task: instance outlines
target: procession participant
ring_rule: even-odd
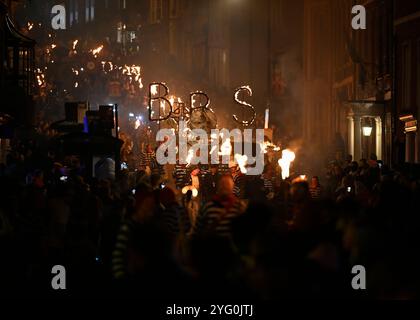
[[[237,163],[233,161],[230,161],[229,164],[230,171],[234,182],[234,193],[237,197],[241,199],[245,199],[245,191],[246,177],[241,171]]]
[[[210,233],[217,236],[231,238],[232,236],[231,224],[234,219],[242,214],[246,210],[244,203],[234,195],[234,182],[231,176],[225,175],[220,178],[216,195],[207,203],[202,207],[196,221],[192,234],[192,238],[202,235],[206,233]]]

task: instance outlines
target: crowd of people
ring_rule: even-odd
[[[419,192],[419,178],[388,167],[373,156],[368,160],[330,162],[323,173],[308,179],[299,175],[283,181],[274,164],[267,162],[262,176],[245,176],[234,162],[224,166],[177,166],[163,168],[155,162],[153,148],[147,147],[139,157],[135,170],[123,170],[115,175],[87,177],[83,163],[76,157],[59,158],[52,152],[45,152],[36,142],[14,143],[0,169],[0,255],[0,295],[38,297],[74,296],[81,297],[167,299],[207,299],[350,298],[375,298],[406,299],[419,297],[420,279],[417,272],[419,265],[416,252],[419,248],[418,224]],[[51,288],[51,269],[55,264],[66,267],[67,290],[60,294]],[[356,265],[364,266],[367,273],[367,290],[356,291],[352,287],[352,268]]]

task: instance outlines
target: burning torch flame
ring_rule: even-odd
[[[198,195],[198,190],[194,187],[190,185],[189,186],[185,186],[182,190],[182,194],[186,195],[188,191],[191,190],[192,192],[193,199],[194,197],[195,199]]]
[[[157,95],[158,93],[158,85],[152,85],[151,87],[151,91],[152,95]]]
[[[194,153],[192,149],[191,148],[188,152],[188,155],[186,159],[187,167],[190,165],[192,160],[194,156]]]
[[[99,48],[93,49],[91,51],[92,53],[95,58],[97,57],[99,53],[103,50],[104,46],[102,45],[98,47]]]
[[[232,149],[231,143],[231,139],[229,138],[227,138],[221,146],[221,151],[219,152],[219,156],[226,156],[231,155]]]
[[[247,173],[246,164],[247,166],[248,157],[245,155],[235,154],[235,159],[238,165],[239,166],[242,173],[245,174]]]
[[[295,160],[295,153],[292,151],[288,149],[286,149],[282,151],[282,158],[278,160],[278,163],[282,170],[282,176],[283,180],[287,179],[290,175],[290,167],[291,163]]]

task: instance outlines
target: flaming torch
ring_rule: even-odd
[[[246,167],[248,159],[249,158],[245,155],[235,154],[235,157],[234,157],[239,166],[242,173],[245,174],[247,173],[247,169]]]
[[[290,168],[291,164],[295,159],[295,153],[292,151],[288,149],[286,149],[282,151],[282,158],[278,160],[278,163],[282,170],[282,176],[283,180],[287,179],[290,175]]]
[[[186,159],[187,167],[190,166],[190,165],[192,161],[194,156],[194,152],[193,149],[189,149],[191,150],[188,150],[188,154]]]

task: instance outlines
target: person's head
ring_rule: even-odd
[[[198,168],[196,168],[192,170],[191,175],[194,176],[198,176],[200,172],[200,169]]]
[[[238,168],[238,166],[236,162],[232,161],[230,161],[229,164],[229,169],[231,174],[235,174],[237,172]]]
[[[232,177],[229,175],[224,175],[220,178],[218,186],[218,194],[222,196],[228,196],[233,194],[234,184]]]
[[[152,153],[153,151],[153,149],[151,145],[149,144],[147,144],[145,148],[147,153]]]
[[[318,176],[313,176],[311,180],[311,187],[314,188],[319,186],[320,185],[319,178]]]
[[[213,175],[217,174],[218,170],[218,166],[216,165],[211,165],[210,170],[211,174]]]
[[[306,182],[295,182],[297,183],[293,183],[290,190],[290,194],[292,201],[299,202],[305,202],[305,201],[310,199],[310,195],[308,183]]]

